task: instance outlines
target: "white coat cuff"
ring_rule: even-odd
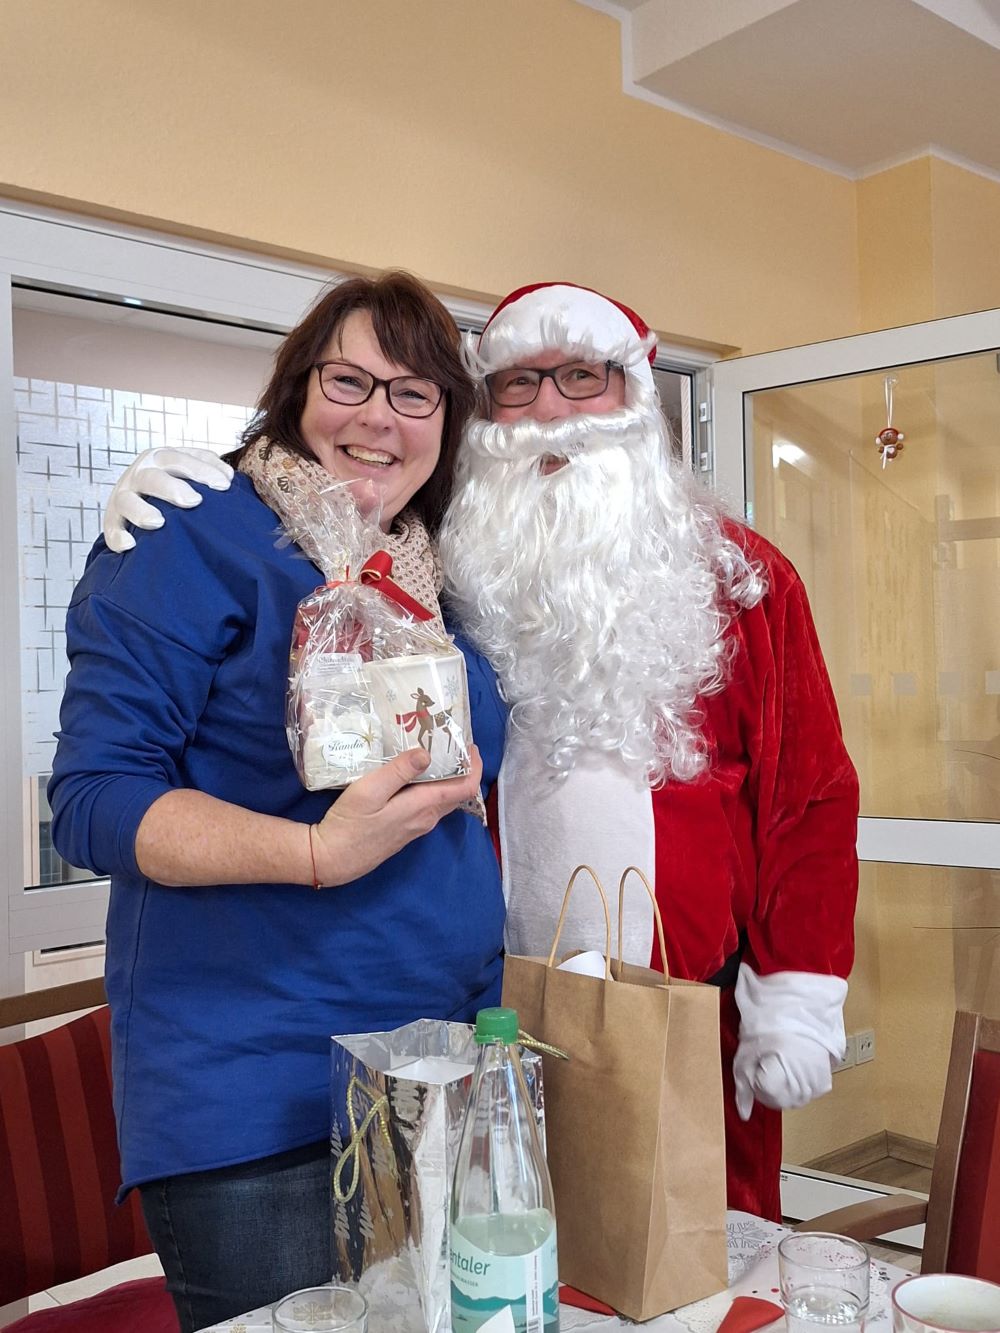
[[[784,1035],[805,1037],[819,1043],[835,1061],[842,1059],[846,1049],[843,1009],[848,987],[844,979],[832,975],[786,971],[760,976],[745,963],[741,963],[734,996],[741,1016],[740,1041],[759,1042],[763,1038],[780,1038]]]

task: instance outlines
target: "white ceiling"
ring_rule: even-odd
[[[621,24],[624,91],[856,179],[929,151],[1000,180],[1000,0],[578,0],[620,20]]]

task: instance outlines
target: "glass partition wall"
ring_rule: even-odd
[[[920,366],[908,366],[827,382],[757,392],[750,396],[756,527],[776,541],[806,580],[854,760],[861,772],[865,815],[940,820],[995,820],[1000,789],[1000,623],[995,615],[1000,547],[1000,375],[995,352]],[[891,384],[894,423],[906,434],[898,455],[884,466],[874,439],[886,424],[885,383]]]
[[[1000,1014],[1000,539],[1000,319],[979,335],[990,349],[916,362],[889,363],[890,333],[722,365],[715,370],[719,456],[727,450],[730,495],[741,480],[733,455],[739,446],[753,524],[791,557],[807,586],[849,747],[861,779],[861,868],[856,959],[846,1011],[849,1052],[831,1095],[784,1117],[787,1211],[795,1217],[851,1201],[821,1188],[827,1175],[927,1190],[956,1007]],[[890,397],[893,426],[905,434],[898,454],[884,462],[875,439],[887,424]],[[926,328],[928,351],[954,341],[954,320]],[[794,1168],[808,1167],[818,1187],[805,1190]],[[876,368],[832,375],[853,360]]]

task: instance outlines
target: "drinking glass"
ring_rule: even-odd
[[[838,1235],[817,1232],[793,1234],[782,1240],[778,1248],[780,1290],[789,1333],[814,1333],[818,1326],[835,1327],[846,1333],[862,1333],[869,1303],[869,1257],[866,1248],[858,1242]]]
[[[367,1333],[367,1305],[363,1296],[355,1289],[334,1285],[326,1285],[298,1290],[279,1301],[272,1307],[272,1327],[275,1333]]]

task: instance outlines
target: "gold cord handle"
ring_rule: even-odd
[[[347,1093],[347,1113],[351,1131],[351,1136],[339,1159],[333,1173],[332,1184],[334,1198],[340,1204],[346,1203],[354,1196],[359,1182],[359,1150],[371,1123],[378,1117],[380,1131],[392,1155],[392,1146],[388,1126],[388,1098],[384,1093],[375,1097],[375,1090],[363,1083],[354,1075],[349,1082]],[[354,1103],[354,1094],[357,1088],[363,1088],[369,1095],[374,1097],[373,1103],[359,1125],[357,1121]],[[350,1158],[352,1165],[351,1180],[346,1192],[343,1188],[342,1177],[345,1165]]]
[[[560,1059],[570,1060],[569,1054],[560,1048],[540,1041],[524,1031],[519,1029],[518,1034],[518,1043],[531,1049],[555,1056]]]

